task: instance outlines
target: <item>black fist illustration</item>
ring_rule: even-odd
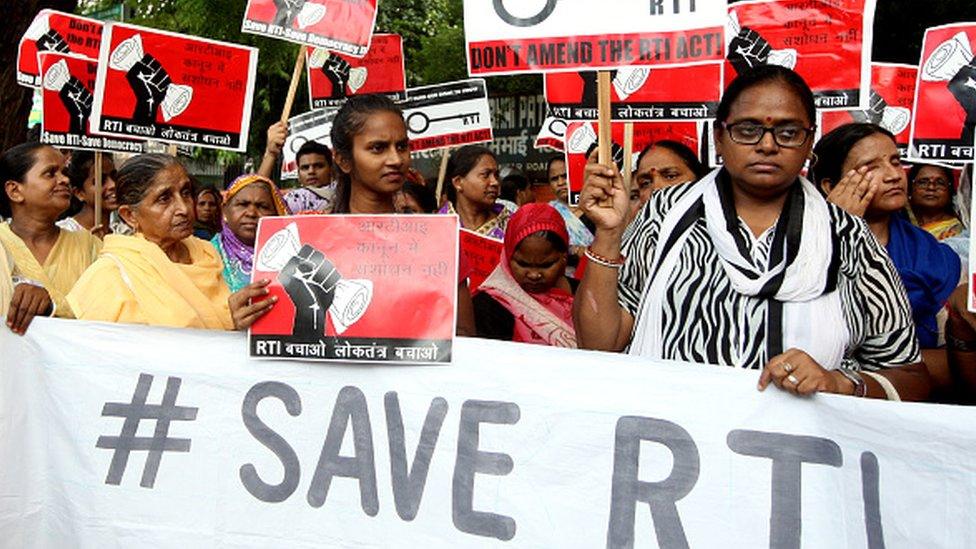
[[[159,62],[152,56],[147,54],[127,71],[126,78],[137,98],[136,105],[133,115],[133,121],[146,125],[155,123],[157,112],[171,82],[169,75]]]
[[[351,66],[348,62],[337,55],[330,55],[321,70],[329,80],[332,86],[330,98],[344,98],[346,95],[346,86],[350,77]]]
[[[69,53],[70,49],[68,44],[62,36],[57,31],[50,29],[38,39],[37,38],[36,45],[38,51],[50,51],[64,53]]]
[[[71,117],[70,128],[70,132],[74,134],[82,134],[87,133],[87,123],[91,113],[93,101],[93,96],[90,92],[80,80],[72,76],[62,88],[59,92],[59,97],[68,111]]]
[[[335,288],[342,277],[331,261],[328,260],[322,252],[307,243],[286,264],[279,274],[278,278],[295,307],[293,335],[305,340],[313,340],[324,335],[325,325],[325,316],[335,297]]]
[[[738,75],[742,74],[750,69],[768,62],[769,55],[772,49],[769,43],[757,32],[747,27],[743,27],[731,41],[728,50],[728,59]]]
[[[960,139],[968,145],[972,144],[976,130],[976,66],[972,62],[962,67],[959,71],[948,83],[948,89],[966,113],[966,117]]]
[[[887,102],[875,91],[871,89],[868,109],[864,110],[852,111],[851,115],[855,122],[864,123],[881,124],[885,110],[888,106]]]
[[[598,108],[598,71],[581,71],[576,74],[583,80],[583,89],[581,97],[581,104],[585,107],[594,108]],[[617,70],[610,70],[610,76],[611,82],[616,76]]]
[[[274,0],[276,12],[273,24],[283,27],[293,27],[297,16],[306,2],[306,0]]]

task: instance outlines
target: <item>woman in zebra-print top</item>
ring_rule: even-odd
[[[809,87],[795,72],[781,67],[762,65],[731,82],[719,106],[715,130],[716,147],[726,166],[697,181],[656,192],[623,242],[628,193],[617,169],[589,164],[580,204],[598,228],[588,253],[590,263],[575,302],[576,330],[581,348],[621,351],[648,357],[761,369],[760,390],[771,383],[798,395],[819,392],[920,400],[926,398],[930,383],[923,365],[905,292],[889,258],[862,221],[827,203],[811,183],[798,176],[813,146],[815,106]]]

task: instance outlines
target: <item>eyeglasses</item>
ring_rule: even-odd
[[[935,190],[949,190],[950,183],[946,180],[941,178],[928,179],[930,178],[924,178],[920,179],[916,179],[913,184],[917,187]]]
[[[794,124],[787,124],[771,127],[765,126],[748,121],[744,121],[731,124],[721,123],[734,143],[746,145],[754,145],[760,143],[767,132],[771,133],[776,144],[781,147],[788,148],[798,148],[805,144],[814,131],[816,127],[807,128]]]

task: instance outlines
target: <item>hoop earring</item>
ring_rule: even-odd
[[[811,166],[815,166],[819,161],[819,159],[816,153],[811,151],[810,156],[810,164]]]

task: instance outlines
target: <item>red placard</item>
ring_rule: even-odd
[[[728,57],[725,82],[730,82],[738,72],[760,64],[774,64],[786,66],[798,72],[813,90],[818,109],[848,110],[867,106],[870,77],[870,57],[872,41],[875,0],[758,0],[738,3],[729,6],[729,26],[726,30]]]
[[[469,270],[469,289],[472,296],[499,263],[504,245],[502,240],[492,238],[464,229],[460,229],[460,252]]]
[[[257,50],[253,48],[118,23],[110,23],[105,25],[91,126],[100,134],[151,139],[179,144],[242,151],[246,149],[257,60]]]
[[[311,109],[341,106],[346,96],[361,94],[384,94],[396,100],[405,98],[406,81],[402,37],[396,34],[375,34],[372,39],[369,50],[364,57],[359,58],[316,48],[307,48],[307,76]]]
[[[19,84],[36,88],[41,86],[41,80],[38,53],[45,51],[74,54],[94,59],[98,57],[103,26],[102,22],[70,14],[44,9],[39,12],[19,43],[17,65],[17,80]]]
[[[909,154],[910,158],[929,161],[969,162],[973,160],[974,132],[976,125],[976,68],[973,61],[973,52],[976,48],[976,23],[960,23],[927,29],[924,38],[916,88],[915,107]]]
[[[569,197],[570,206],[578,204],[579,196],[583,186],[584,170],[587,160],[586,154],[592,145],[597,144],[598,123],[584,122],[571,122],[568,126],[565,152],[570,192]],[[684,144],[697,154],[701,140],[701,122],[638,122],[633,124],[633,161],[636,162],[637,156],[646,146],[660,140],[673,140]],[[612,122],[612,135],[614,159],[619,164],[622,160],[624,127],[626,122]]]
[[[250,352],[253,357],[376,362],[449,362],[455,326],[457,288],[458,226],[457,216],[429,215],[332,215],[324,216],[262,217],[257,235],[253,279],[270,279],[270,295],[279,298],[272,310],[253,325],[250,332]]]
[[[90,128],[90,119],[93,102],[93,91],[97,72],[97,62],[93,59],[61,53],[41,52],[39,56],[42,79],[42,97],[43,113],[41,129],[41,142],[64,148],[138,153],[142,152],[143,146],[141,142],[124,139],[92,135]]]
[[[870,107],[866,110],[821,112],[820,130],[824,135],[842,125],[854,122],[869,122],[878,124],[895,134],[898,146],[903,152],[907,152],[910,134],[911,121],[913,113],[915,89],[918,69],[916,66],[900,64],[872,63],[872,77]]]
[[[685,67],[654,68],[642,67],[627,67],[612,71],[611,101],[612,119],[624,121],[647,120],[694,120],[714,118],[723,88],[721,62]],[[554,116],[568,120],[594,120],[598,119],[596,71],[549,73],[544,78],[546,100]]]
[[[242,25],[242,32],[277,38],[314,47],[326,48],[356,57],[364,57],[370,46],[370,40],[375,23],[377,0],[248,0]]]

